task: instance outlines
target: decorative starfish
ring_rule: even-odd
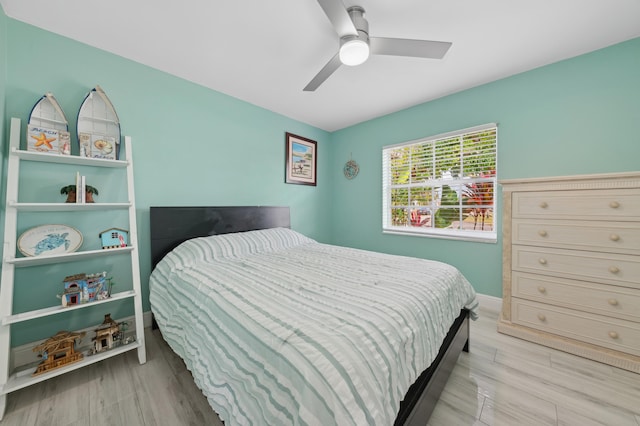
[[[56,140],[56,138],[47,138],[45,134],[43,133],[42,132],[40,136],[35,136],[31,135],[31,137],[37,140],[35,147],[41,146],[42,145],[46,145],[48,149],[53,149],[52,145],[49,143]]]

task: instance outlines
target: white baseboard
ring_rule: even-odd
[[[12,348],[10,358],[10,366],[9,371],[12,371],[17,368],[41,361],[33,350],[34,347],[42,343],[44,340],[26,344]],[[79,332],[86,332],[85,337],[78,343],[78,347],[87,347],[91,345],[91,340],[94,336],[94,331],[97,325],[80,330],[76,330]],[[151,311],[143,312],[143,323],[145,328],[151,327],[152,321],[152,316]],[[134,316],[114,320],[118,322],[126,322],[130,324],[134,323]]]
[[[497,297],[488,295],[481,294],[477,294],[477,296],[479,303],[482,308],[497,312],[499,313],[502,308],[502,298]]]
[[[150,328],[152,325],[152,313],[151,311],[147,311],[143,313],[143,320],[144,328]]]

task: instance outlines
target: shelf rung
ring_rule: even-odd
[[[112,294],[110,298],[74,306],[65,307],[59,306],[52,307],[16,314],[8,316],[2,319],[2,324],[7,325],[26,321],[37,318],[71,311],[79,309],[87,308],[92,306],[121,300],[136,296],[135,291],[134,290]]]
[[[63,120],[53,119],[55,118],[42,117],[38,117],[36,118],[32,118],[33,121],[45,121],[50,123],[63,124],[68,126],[68,122]],[[33,124],[35,123],[29,123],[29,125]],[[57,129],[55,130],[59,130],[61,129]],[[37,124],[40,125],[42,124]]]
[[[69,372],[83,367],[112,357],[140,347],[142,341],[136,335],[136,341],[104,352],[89,356],[85,356],[82,360],[48,372],[33,376],[29,373],[21,372],[11,375],[6,384],[0,388],[0,394],[6,394],[43,381]]]
[[[42,265],[64,262],[70,262],[79,260],[83,260],[94,257],[103,256],[123,254],[132,252],[134,248],[132,245],[127,247],[111,249],[93,250],[61,254],[57,255],[10,258],[5,259],[5,262],[13,264],[16,267],[22,267]]]
[[[96,117],[90,117],[92,118],[88,118],[80,119],[89,123],[94,122],[98,122],[119,125],[119,122],[116,120],[106,118]]]
[[[128,165],[128,161],[124,160],[112,160],[78,156],[76,155],[66,155],[42,153],[33,151],[28,151],[16,149],[12,149],[12,153],[16,154],[20,159],[24,160],[63,164],[82,165],[97,167],[119,168],[123,168]]]
[[[98,211],[120,209],[126,209],[131,207],[131,203],[70,203],[29,203],[15,202],[11,201],[8,205],[21,211],[43,212],[62,211]]]

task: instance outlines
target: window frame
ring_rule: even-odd
[[[497,209],[498,193],[497,189],[498,181],[498,126],[495,122],[436,135],[382,147],[382,231],[386,234],[393,234],[493,243],[497,243]],[[459,137],[461,145],[465,136],[486,131],[495,131],[495,143],[493,148],[495,156],[495,168],[487,176],[469,177],[464,177],[464,151],[460,148],[459,155],[461,176],[435,178],[431,177],[418,183],[410,182],[403,184],[395,184],[391,182],[392,176],[390,153],[394,150],[429,145],[434,152],[434,161],[439,148],[438,142],[444,142]],[[422,208],[428,207],[433,220],[441,205],[433,199],[436,192],[441,193],[446,185],[450,190],[456,185],[460,192],[463,185],[468,188],[469,183],[476,184],[482,182],[491,182],[492,198],[490,203],[477,206],[481,210],[492,210],[492,231],[438,228],[433,223],[431,227],[413,226],[408,222],[404,225],[392,225],[393,208],[405,208],[406,220],[411,220],[411,195],[407,195],[407,205],[394,206],[392,200],[392,193],[394,189],[406,189],[408,194],[412,193],[414,188],[431,188],[427,192],[431,191],[431,200],[425,205],[415,205]],[[456,197],[457,201],[449,210],[459,210],[458,216],[463,219],[464,210],[469,208],[459,193]],[[437,169],[435,160],[432,168]],[[408,168],[412,166],[410,160]],[[441,201],[443,195],[439,195]]]

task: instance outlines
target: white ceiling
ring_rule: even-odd
[[[339,38],[316,0],[208,0],[0,0],[6,14],[13,18],[144,64],[328,131],[336,130],[475,86],[640,36],[640,0],[343,0],[346,6],[359,5],[365,8],[371,36],[449,41],[454,44],[442,60],[373,55],[365,64],[355,67],[341,66],[316,92],[302,92],[304,87],[338,50]]]

